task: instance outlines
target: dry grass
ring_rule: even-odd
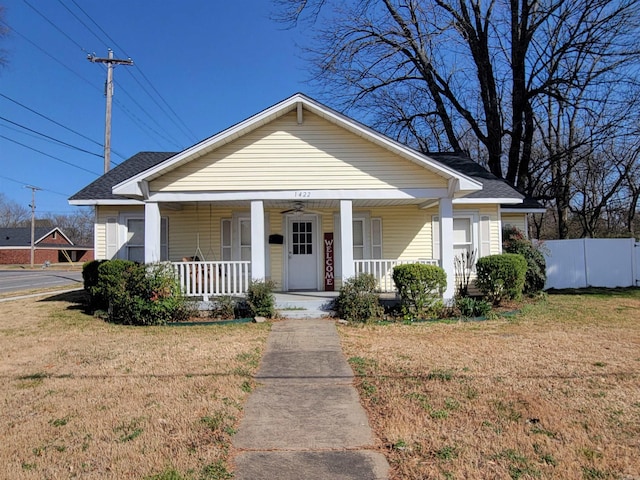
[[[552,295],[545,301],[529,306],[518,317],[482,322],[459,322],[341,328],[344,350],[358,376],[357,385],[374,429],[386,448],[394,479],[459,478],[499,478],[640,479],[640,290],[611,295]]]
[[[3,303],[0,321],[0,443],[1,478],[20,479],[66,478],[139,479],[152,477],[201,479],[228,478],[226,463],[231,438],[242,414],[242,406],[253,386],[252,376],[258,365],[269,329],[266,324],[176,327],[130,327],[111,325],[84,314],[77,304],[78,293],[47,299],[31,299]]]

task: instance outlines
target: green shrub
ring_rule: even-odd
[[[495,305],[499,305],[503,299],[519,299],[523,291],[527,267],[527,263],[525,259],[522,255],[516,254],[505,253],[498,255],[492,255],[480,258],[477,262],[477,276],[476,285],[486,298]]]
[[[362,274],[357,277],[348,279],[343,285],[334,303],[334,307],[338,316],[345,320],[353,322],[366,323],[372,319],[381,318],[383,314],[383,309],[380,303],[379,296],[376,290],[376,278],[371,274]]]
[[[170,264],[160,264],[144,265],[125,260],[110,260],[101,264],[98,269],[98,283],[95,289],[100,298],[106,300],[108,314],[107,318],[110,322],[129,325],[163,325],[170,321],[180,321],[188,319],[192,313],[181,291],[173,269]]]
[[[231,319],[235,318],[236,307],[237,303],[232,296],[221,296],[212,301],[212,308],[210,312],[211,317],[222,319]]]
[[[275,298],[273,294],[274,286],[274,282],[268,281],[255,281],[250,284],[247,293],[247,302],[251,310],[253,316],[260,316],[268,318],[273,318],[275,315]]]
[[[403,313],[412,318],[428,318],[439,314],[442,309],[442,294],[447,285],[446,272],[438,266],[415,263],[395,266],[393,272],[393,279],[400,295]]]
[[[460,312],[461,316],[469,318],[485,316],[490,313],[492,307],[490,303],[484,300],[478,300],[471,297],[459,297],[456,301],[456,306]]]
[[[503,231],[503,251],[507,253],[521,254],[527,262],[527,269],[523,293],[530,295],[535,294],[543,290],[546,280],[546,264],[544,256],[540,248],[527,239],[522,232],[515,228],[508,228]]]
[[[96,288],[98,284],[98,277],[99,279],[98,269],[101,263],[105,262],[107,260],[92,260],[83,264],[82,273],[84,290],[89,295],[89,306],[90,310],[101,309],[106,309],[107,307],[106,299],[102,298],[97,295]]]

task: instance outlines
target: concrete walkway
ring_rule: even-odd
[[[384,455],[373,450],[375,440],[353,384],[353,373],[341,350],[334,321],[315,319],[288,319],[274,324],[256,380],[259,385],[249,398],[245,408],[244,417],[232,443],[236,450],[234,478],[241,480],[276,479],[287,480],[291,479],[380,480],[388,478],[388,465]]]

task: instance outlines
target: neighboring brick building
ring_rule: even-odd
[[[58,228],[36,227],[34,241],[35,248],[34,257],[34,263],[43,264],[47,261],[51,263],[80,262],[88,261],[93,259],[93,248],[84,246],[77,246]],[[19,228],[0,228],[0,264],[30,264],[31,253],[31,227],[21,227]]]

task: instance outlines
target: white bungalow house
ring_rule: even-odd
[[[302,94],[297,94],[181,152],[140,152],[69,198],[72,205],[95,205],[95,257],[99,259],[122,258],[146,262],[173,261],[187,294],[204,296],[242,294],[251,279],[271,279],[282,291],[338,289],[344,280],[366,271],[375,274],[383,291],[393,291],[392,266],[405,262],[424,262],[442,265],[449,281],[445,299],[454,295],[454,255],[467,250],[477,250],[479,256],[501,253],[501,229],[506,222],[526,231],[526,213],[540,208],[523,205],[523,196],[467,157],[453,154],[422,154],[367,127]]]

